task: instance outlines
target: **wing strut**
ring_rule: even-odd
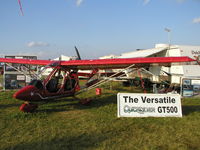
[[[121,70],[116,73],[112,75],[108,78],[104,78],[106,79],[100,81],[95,84],[92,85],[87,88],[85,88],[76,93],[77,94],[79,94],[85,91],[88,91],[93,89],[97,87],[110,81],[112,81],[109,79],[125,71],[126,70],[131,68],[135,66],[135,64],[133,64],[128,67],[122,70]]]
[[[24,71],[23,70],[21,71],[20,70],[12,66],[12,65],[10,65],[9,63],[4,63],[10,67],[19,72],[19,73],[22,73],[24,76],[26,76],[26,77],[30,77],[30,79],[39,78],[36,72],[32,71],[29,70],[29,74],[28,75],[26,71]],[[24,66],[22,66],[28,70],[28,68]],[[31,76],[32,74],[33,76]],[[33,74],[32,73],[33,73]]]

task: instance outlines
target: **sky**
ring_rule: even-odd
[[[171,44],[184,45],[200,45],[200,0],[20,0],[22,5],[23,13],[20,10],[20,6],[17,0],[0,0],[0,56],[9,55],[36,55],[41,59],[46,59],[59,57],[60,55],[75,56],[74,45],[78,48],[82,58],[87,59],[98,58],[98,57],[112,54],[117,55],[138,49],[146,49],[155,47],[155,43],[168,43],[168,34],[170,34]],[[170,29],[170,32],[166,32],[165,28]]]

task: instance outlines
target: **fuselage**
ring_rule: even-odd
[[[79,83],[78,74],[77,76],[77,71],[71,70],[65,67],[63,67],[58,64],[54,63],[45,68],[46,69],[50,67],[52,69],[51,73],[48,76],[44,77],[41,73],[41,78],[45,78],[42,80],[35,79],[30,82],[30,84],[24,87],[18,91],[13,95],[13,97],[20,100],[33,102],[46,100],[59,98],[64,97],[72,96],[74,95],[76,91],[80,90]]]

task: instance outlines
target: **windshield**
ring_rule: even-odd
[[[60,62],[58,61],[54,62],[53,62],[48,65],[44,67],[41,67],[38,73],[38,77],[41,79],[47,76],[52,72],[54,68],[60,65]]]
[[[46,76],[50,74],[52,72],[53,68],[48,66],[44,66],[46,67],[42,67],[39,71],[38,75],[41,79],[42,76]]]

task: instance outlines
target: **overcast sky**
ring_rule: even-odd
[[[171,29],[171,38],[172,44],[193,45],[200,45],[200,0],[21,0],[24,15],[20,12],[20,7],[17,0],[0,0],[0,55],[13,55],[17,54],[30,55],[37,55],[43,59],[54,58],[62,54],[65,55],[71,56],[75,55],[74,46],[76,45],[80,52],[83,58],[97,58],[101,56],[112,54],[118,55],[124,52],[128,52],[137,49],[142,49],[153,48],[156,43],[167,43],[168,41],[167,33],[164,29],[166,28]]]

